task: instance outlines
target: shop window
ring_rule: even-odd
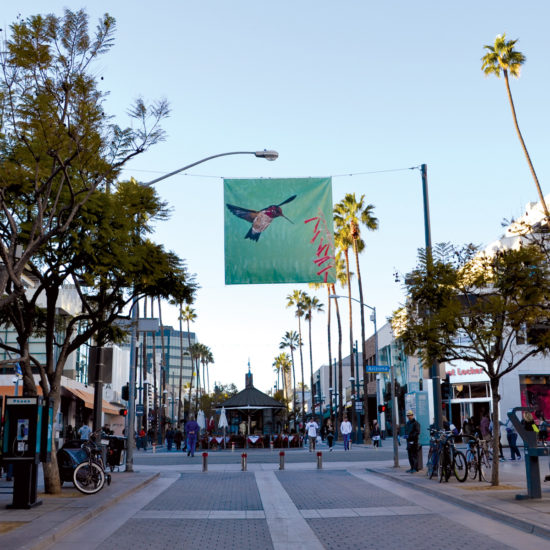
[[[472,383],[471,385],[470,383],[471,398],[478,398],[489,397],[489,395],[488,384],[484,383]]]

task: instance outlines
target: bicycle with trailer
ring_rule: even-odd
[[[101,446],[96,444],[95,440],[102,430],[98,430],[91,434],[89,439],[83,442],[79,440],[69,442],[69,444],[58,451],[57,456],[61,482],[72,482],[79,491],[85,494],[94,494],[98,492],[103,488],[105,484],[110,485],[111,481],[111,475],[105,472],[105,464],[103,458],[103,450]],[[107,440],[101,440],[101,444],[109,444]],[[78,447],[74,444],[79,443]]]

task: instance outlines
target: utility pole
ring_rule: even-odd
[[[428,275],[430,274],[432,265],[432,248],[430,223],[429,202],[428,192],[427,169],[427,165],[422,163],[421,168],[423,195],[424,215],[425,239]],[[439,366],[438,362],[434,359],[430,367],[432,383],[434,414],[434,424],[437,429],[442,428],[442,417],[441,394]]]

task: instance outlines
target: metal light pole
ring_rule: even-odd
[[[421,170],[423,196],[424,218],[425,237],[426,253],[428,269],[431,270],[432,260],[432,251],[431,234],[428,191],[427,170],[427,164],[422,164],[420,168]],[[430,367],[432,382],[432,386],[434,409],[434,424],[437,429],[440,429],[442,425],[442,406],[439,367],[439,365],[435,359]]]
[[[390,367],[391,381],[391,389],[392,411],[392,436],[393,440],[394,462],[394,467],[397,468],[399,467],[398,447],[398,433],[397,435],[398,425],[397,412],[395,390],[395,369],[391,357],[391,343],[388,347],[388,363]]]
[[[135,425],[135,402],[134,393],[135,379],[132,374],[133,370],[135,350],[135,344],[137,337],[137,326],[138,316],[136,310],[137,299],[132,302],[132,316],[133,326],[131,334],[130,363],[130,397],[128,409],[128,423],[126,463],[126,467],[125,471],[133,472],[133,453],[135,441],[134,435]],[[253,154],[258,158],[263,158],[269,161],[273,161],[277,159],[279,155],[277,151],[263,149],[263,151],[238,151],[222,153],[206,157],[160,177],[145,183],[141,183],[141,185],[148,187],[153,185],[158,182],[168,178],[188,169],[213,159],[225,156]]]

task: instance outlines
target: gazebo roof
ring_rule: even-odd
[[[283,404],[255,388],[252,382],[252,375],[249,371],[246,375],[246,388],[223,403],[222,406],[226,409],[233,409],[248,410],[284,408]]]

